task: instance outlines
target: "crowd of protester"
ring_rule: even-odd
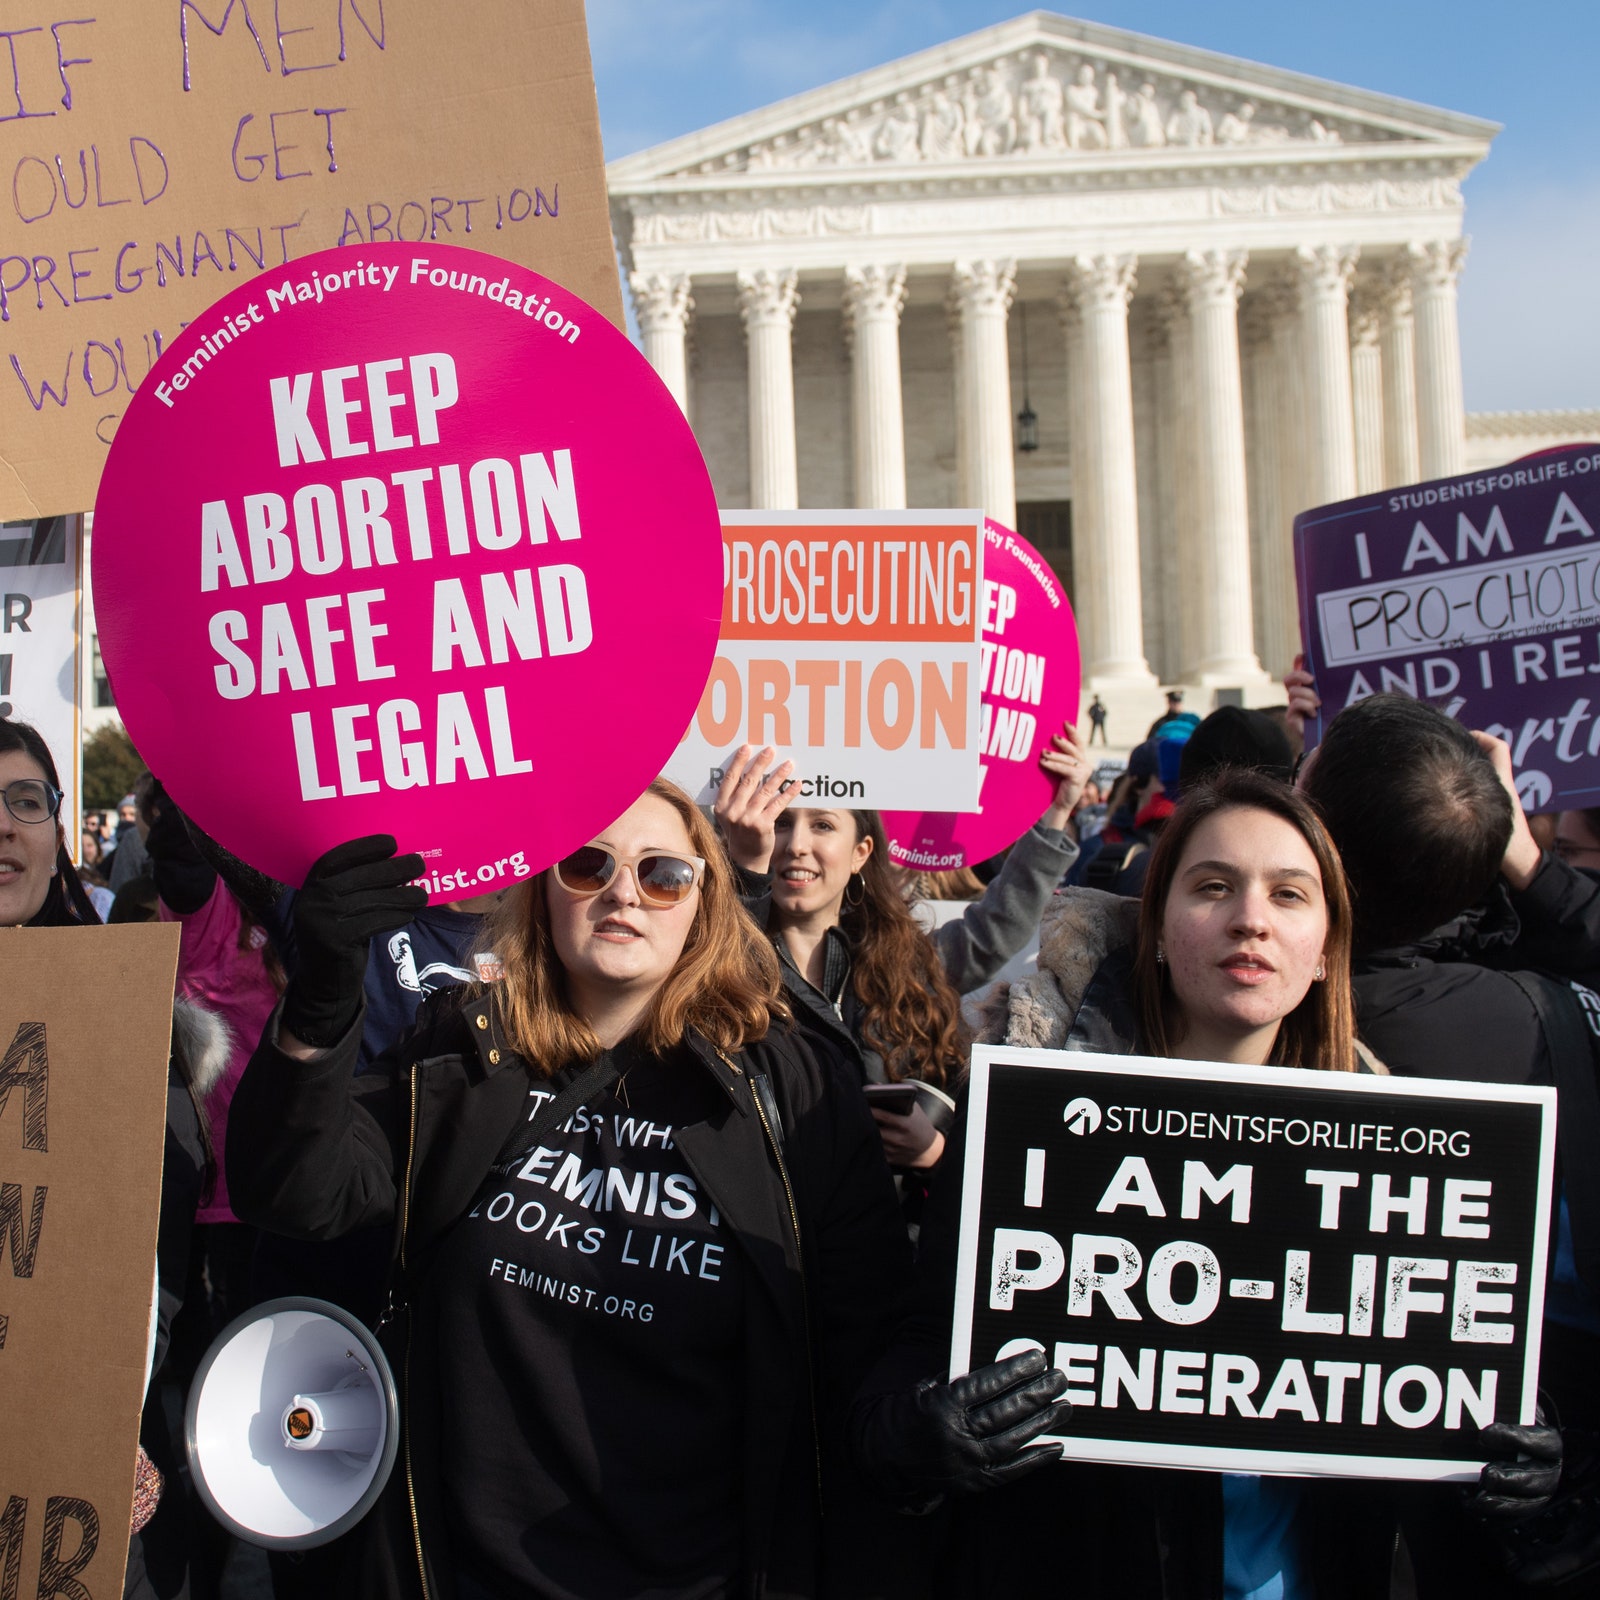
[[[1052,804],[1003,859],[937,883],[896,869],[876,813],[799,806],[792,765],[748,746],[731,761],[711,816],[661,780],[584,847],[504,894],[428,907],[420,860],[379,835],[330,850],[296,889],[268,880],[194,828],[153,775],[83,834],[80,865],[68,855],[53,755],[26,724],[0,720],[0,926],[62,926],[161,918],[181,923],[159,1246],[159,1318],[126,1595],[217,1595],[228,1539],[194,1499],[173,1429],[176,1401],[218,1329],[273,1294],[309,1293],[344,1305],[378,1331],[405,1379],[401,1462],[369,1517],[323,1550],[273,1557],[275,1593],[503,1600],[718,1600],[722,1597],[1046,1595],[1210,1600],[1600,1593],[1600,1118],[1588,984],[1600,976],[1600,811],[1525,818],[1505,745],[1405,696],[1379,694],[1340,711],[1307,759],[1297,755],[1316,685],[1297,669],[1279,713],[1225,707],[1200,720],[1176,694],[1105,795],[1073,725],[1039,752]],[[1062,1462],[1038,1437],[1072,1430],[1065,1378],[1037,1351],[948,1378],[969,1054],[974,1039],[1068,1050],[1558,1087],[1561,1119],[1537,1424],[1482,1429],[1478,1485],[1255,1476]],[[930,927],[919,898],[967,902]]]

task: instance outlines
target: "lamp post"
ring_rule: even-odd
[[[1022,362],[1024,385],[1024,403],[1016,418],[1016,448],[1019,453],[1030,453],[1036,451],[1039,447],[1037,414],[1032,410],[1029,392],[1026,316],[1025,302],[1021,308],[1021,320]]]

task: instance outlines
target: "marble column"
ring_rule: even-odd
[[[1272,334],[1281,403],[1278,425],[1279,484],[1283,526],[1291,531],[1294,517],[1312,504],[1308,455],[1308,426],[1305,395],[1305,369],[1298,276],[1291,270],[1281,273],[1263,290],[1264,302],[1272,319]]]
[[[792,326],[799,300],[796,271],[759,270],[737,274],[738,302],[747,338],[751,505],[753,509],[796,509],[798,505],[797,455],[792,354]]]
[[[905,267],[846,267],[843,300],[846,334],[850,342],[852,365],[852,405],[856,507],[875,509],[904,509],[906,505],[905,447],[898,320],[905,301]]]
[[[1016,527],[1015,475],[1007,328],[1007,316],[1014,292],[1015,262],[985,260],[957,263],[952,274],[960,312],[965,406],[964,477],[970,502],[1007,527]]]
[[[1286,378],[1275,341],[1277,300],[1269,289],[1249,295],[1241,310],[1240,329],[1246,382],[1247,484],[1251,510],[1252,610],[1257,651],[1267,670],[1277,674],[1287,669],[1299,647],[1292,558],[1292,515],[1285,506],[1282,449]]]
[[[1384,390],[1380,334],[1381,312],[1376,295],[1364,287],[1352,296],[1350,306],[1350,362],[1355,438],[1356,494],[1367,494],[1383,489],[1385,483]]]
[[[1163,437],[1168,449],[1161,485],[1162,524],[1160,534],[1164,564],[1170,576],[1165,589],[1164,622],[1165,626],[1163,682],[1181,682],[1198,653],[1198,634],[1194,603],[1199,581],[1198,530],[1195,495],[1198,445],[1193,374],[1193,347],[1186,299],[1176,274],[1158,301],[1158,320],[1166,339],[1165,384],[1160,412]]]
[[[968,411],[966,367],[959,295],[953,283],[947,291],[944,302],[946,326],[950,344],[954,419],[955,463],[955,491],[950,505],[963,508],[974,504],[967,478],[967,415]]]
[[[1383,371],[1384,457],[1384,488],[1412,484],[1421,478],[1418,438],[1413,303],[1409,259],[1404,259],[1392,265],[1382,284],[1381,301],[1380,343]]]
[[[1243,251],[1190,251],[1179,265],[1179,283],[1187,301],[1193,369],[1196,461],[1194,492],[1198,583],[1188,599],[1196,614],[1196,654],[1188,677],[1202,685],[1233,686],[1258,683],[1265,677],[1253,647],[1249,523],[1237,309],[1247,258]]]
[[[1459,474],[1465,467],[1464,410],[1456,285],[1469,245],[1465,239],[1431,241],[1410,246],[1415,327],[1415,354],[1420,472],[1424,479]]]
[[[644,274],[636,271],[629,274],[629,284],[647,359],[687,416],[688,395],[687,329],[694,304],[689,275]]]
[[[1093,582],[1076,586],[1077,606],[1088,644],[1083,670],[1091,688],[1122,683],[1153,684],[1153,678],[1144,655],[1136,467],[1127,318],[1135,280],[1136,260],[1132,255],[1083,255],[1072,262],[1064,293],[1077,312],[1078,404],[1072,411],[1073,552],[1084,551]]]
[[[1307,406],[1299,283],[1292,271],[1281,274],[1264,289],[1263,306],[1270,323],[1278,415],[1266,424],[1274,428],[1277,464],[1277,510],[1271,538],[1263,538],[1254,580],[1263,590],[1261,609],[1266,622],[1269,663],[1274,651],[1287,657],[1286,667],[1299,651],[1298,604],[1294,565],[1293,526],[1296,515],[1312,503],[1309,483]]]
[[[1355,249],[1337,246],[1300,247],[1295,253],[1294,268],[1298,281],[1304,362],[1308,457],[1306,485],[1312,506],[1348,499],[1356,493],[1355,451],[1347,299],[1357,254]]]
[[[1081,442],[1085,433],[1085,412],[1091,402],[1085,380],[1082,321],[1076,299],[1064,291],[1056,299],[1064,348],[1072,557],[1071,596],[1079,632],[1080,660],[1086,661],[1099,646],[1087,619],[1088,597],[1102,585],[1102,578],[1095,564],[1095,545],[1081,536],[1085,469],[1080,461]]]

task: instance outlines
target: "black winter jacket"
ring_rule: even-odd
[[[674,1139],[696,1180],[714,1200],[744,1255],[747,1275],[743,1440],[745,1596],[795,1597],[873,1592],[870,1540],[853,1535],[873,1525],[844,1465],[843,1413],[897,1309],[909,1278],[909,1254],[875,1129],[861,1100],[792,1033],[775,1032],[729,1059],[693,1034],[687,1040],[697,1065],[721,1091],[712,1114],[677,1128]],[[415,1030],[358,1077],[354,1073],[362,1022],[314,1062],[295,1061],[278,1048],[274,1018],[236,1091],[229,1129],[230,1192],[241,1219],[294,1236],[322,1239],[381,1222],[394,1228],[395,1284],[383,1337],[402,1387],[403,1451],[387,1490],[355,1541],[354,1595],[452,1600],[454,1581],[442,1518],[437,1370],[441,1355],[422,1292],[439,1247],[468,1207],[503,1143],[525,1115],[531,1068],[505,1041],[495,999],[457,990],[429,998]]]

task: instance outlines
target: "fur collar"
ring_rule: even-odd
[[[1109,954],[1134,944],[1140,903],[1130,898],[1076,886],[1054,896],[1041,921],[1038,972],[1020,980],[995,984],[978,999],[980,1019],[976,1037],[980,1042],[1057,1049],[1063,1048],[1092,977]]]
[[[203,1103],[211,1091],[222,1078],[234,1053],[235,1041],[232,1032],[222,1017],[191,1001],[176,999],[173,1006],[173,1051],[197,1101]]]

